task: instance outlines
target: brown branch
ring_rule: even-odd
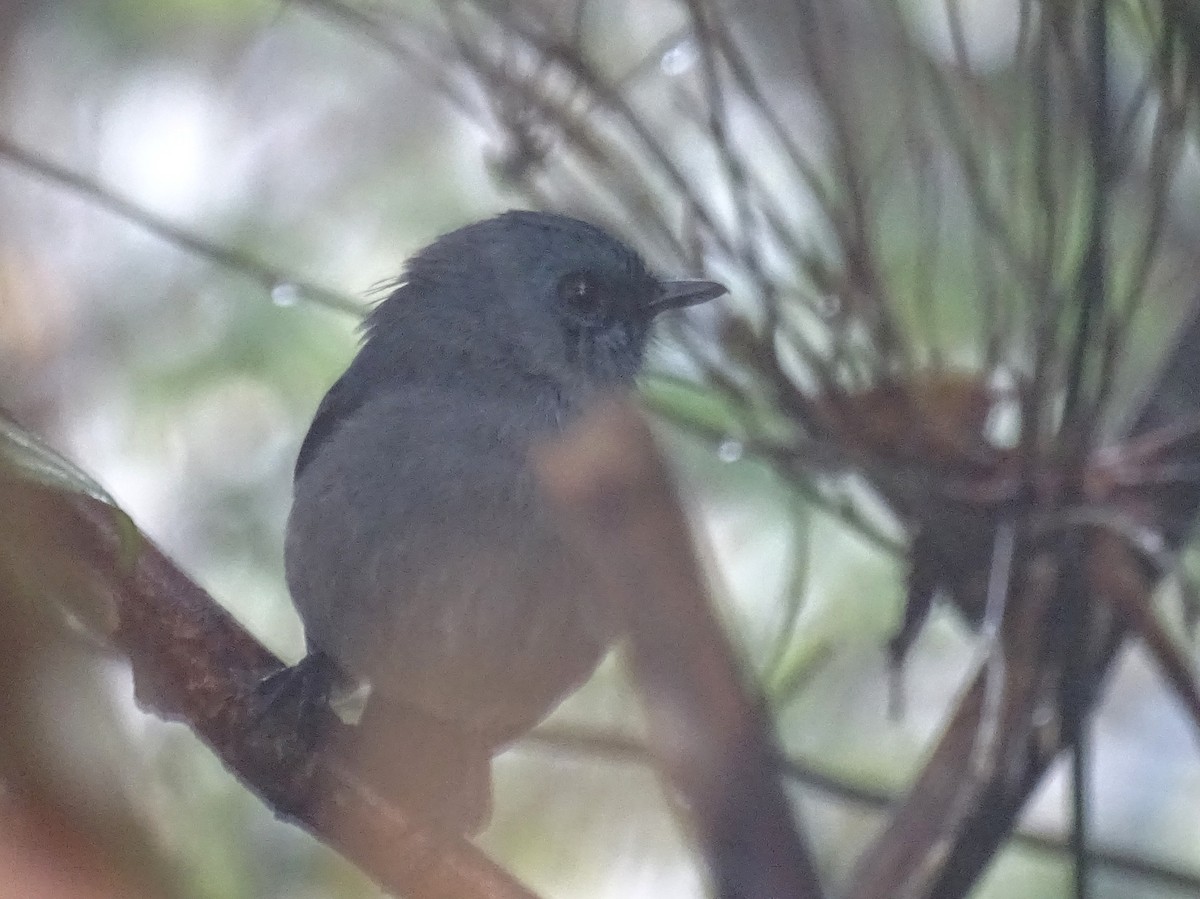
[[[1005,732],[1001,756],[1017,762],[997,767],[977,791],[970,812],[958,821],[953,833],[945,833],[938,822],[947,821],[961,785],[970,777],[971,748],[980,724],[985,675],[980,673],[963,697],[913,788],[877,841],[863,853],[847,895],[853,899],[896,899],[896,886],[920,870],[920,886],[911,895],[943,898],[964,896],[1010,833],[1023,804],[1056,757],[1070,745],[1068,735],[1021,728]],[[1088,543],[1084,584],[1062,584],[1060,589],[1083,589],[1093,609],[1109,608],[1112,620],[1101,625],[1082,675],[1087,684],[1099,685],[1131,627],[1154,644],[1154,633],[1145,634],[1129,611],[1134,602],[1148,602],[1153,586],[1152,568],[1116,535],[1102,532]],[[1200,366],[1200,316],[1194,316],[1179,333],[1175,347],[1167,356],[1151,388],[1146,391],[1127,431],[1135,435],[1171,427],[1196,415]],[[1172,485],[1153,494],[1139,511],[1173,549],[1184,541],[1200,507],[1200,486]],[[1156,659],[1167,668],[1167,680],[1187,706],[1196,686],[1192,674],[1170,668],[1170,659],[1156,652]],[[1029,660],[1009,658],[1005,715],[1022,694],[1015,679],[1029,676]],[[1171,458],[1191,461],[1200,456],[1200,440],[1191,437],[1176,444]],[[1092,688],[1085,711],[1090,708],[1099,690]],[[1005,655],[1014,653],[1010,642]]]
[[[895,899],[899,897],[965,897],[1012,830],[1023,803],[1068,742],[1062,728],[1034,727],[1030,723],[1036,702],[1047,697],[1047,672],[1039,652],[1038,632],[1045,626],[1047,607],[1068,586],[1055,571],[1049,586],[1044,576],[1023,600],[1023,619],[1017,622],[1018,633],[1008,635],[1004,650],[1006,661],[1002,704],[996,725],[997,744],[991,752],[990,766],[982,777],[974,767],[978,737],[984,722],[988,671],[981,671],[972,682],[907,797],[896,810],[883,834],[863,853],[846,895],[852,899]],[[1098,642],[1102,648],[1087,660],[1086,683],[1100,684],[1125,633],[1110,624]],[[1125,546],[1114,539],[1093,550],[1089,560],[1106,559],[1104,552],[1119,558]],[[961,810],[964,785],[970,788],[969,806]],[[1087,699],[1089,707],[1099,690],[1092,689]]]
[[[358,865],[388,891],[417,899],[534,899],[532,894],[465,840],[438,831],[391,802],[377,785],[365,781],[333,750],[313,749],[282,716],[263,712],[258,686],[262,678],[282,664],[156,547],[130,526],[122,513],[96,499],[12,478],[0,467],[0,503],[22,502],[52,515],[52,526],[40,528],[53,542],[46,552],[81,566],[109,605],[109,641],[130,660],[138,703],[159,716],[187,724],[219,757],[225,766],[280,817],[290,820]],[[324,724],[334,734],[345,727],[330,716]],[[332,747],[346,742],[333,737],[323,744]]]
[[[777,753],[760,703],[751,698],[743,675],[713,613],[669,474],[657,451],[646,423],[630,405],[615,401],[599,407],[566,437],[537,453],[540,479],[558,510],[567,538],[591,559],[608,592],[616,618],[628,635],[630,667],[646,708],[652,746],[672,784],[682,796],[690,823],[722,897],[816,899],[823,895],[807,843],[794,820],[775,765]]]

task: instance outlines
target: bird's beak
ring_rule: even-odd
[[[725,286],[716,282],[700,280],[661,281],[659,295],[650,305],[651,314],[656,315],[667,310],[682,308],[711,300],[729,292]]]

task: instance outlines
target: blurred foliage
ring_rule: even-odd
[[[0,108],[4,134],[215,241],[365,301],[417,247],[446,229],[513,204],[584,208],[589,173],[569,167],[544,179],[538,166],[555,164],[558,135],[535,126],[525,133],[469,83],[452,103],[417,65],[313,3],[216,0],[62,0],[0,7]],[[107,492],[274,649],[294,659],[303,648],[282,580],[281,546],[295,452],[318,399],[353,353],[356,321],[297,296],[285,281],[270,292],[0,160],[0,404],[90,474],[55,463],[46,475],[73,489]],[[896,625],[903,597],[904,561],[845,525],[846,509],[869,502],[854,481],[810,490],[755,456],[753,445],[796,436],[756,383],[746,404],[706,380],[705,356],[722,324],[702,317],[668,329],[644,386],[702,532],[729,628],[764,681],[789,753],[861,783],[902,790],[950,703],[971,655],[971,637],[950,613],[935,617],[906,672],[909,714],[889,722],[883,644]],[[141,717],[119,668],[39,635],[36,664],[69,704],[10,714],[0,732],[26,735],[50,721],[75,761],[120,790],[118,824],[92,828],[128,833],[166,895],[212,898],[373,895],[374,889],[346,863],[269,814],[182,728]],[[498,762],[497,817],[483,844],[546,896],[698,895],[702,882],[659,786],[643,766],[519,744]],[[987,351],[974,211],[964,178],[915,176],[891,155],[933,103],[871,46],[835,47],[860,66],[859,159],[889,190],[873,198],[870,226],[896,311],[926,362],[978,366]],[[1098,723],[1097,836],[1107,843],[1200,869],[1194,836],[1200,774],[1192,737],[1136,652],[1126,659]],[[838,273],[819,208],[793,190],[796,176],[747,119],[743,137],[803,254],[773,239],[696,254],[615,205],[588,211],[632,236],[663,269],[709,267],[735,287],[730,303],[755,327],[764,321],[747,252],[785,286],[794,332],[812,336],[844,310],[822,306]],[[629,94],[661,129],[689,178],[710,187],[716,229],[737,233],[736,199],[720,191],[690,88],[700,61],[674,4],[588,3],[589,48],[603,72],[629,72]],[[1129,342],[1121,390],[1130,395],[1179,321],[1194,283],[1197,178],[1194,141],[1169,197],[1174,219]],[[764,1],[737,5],[737,27],[820,166],[815,176],[841,203],[828,124],[817,114],[796,54],[796,7]],[[968,137],[995,171],[1033,152],[1044,133],[1021,110],[1027,86],[998,42],[992,3],[971,3],[978,86],[1005,102]],[[823,863],[842,876],[879,821],[861,807],[803,791]],[[555,724],[596,726],[635,736],[641,724],[618,665],[611,662],[555,715]],[[1068,882],[1064,857],[1014,849],[993,868],[979,896],[1063,897]],[[895,3],[936,72],[954,70],[940,1]],[[1035,172],[1020,170],[998,186],[1030,201],[1007,203],[1008,225],[1034,251],[1045,236]],[[1114,215],[1118,283],[1131,279],[1150,195],[1130,189]],[[672,233],[696,213],[665,193],[659,171],[627,199],[648,206]],[[1061,179],[1062,258],[1077,258],[1084,233],[1080,184]],[[1127,3],[1117,72],[1123,91],[1137,88],[1141,4]],[[385,39],[438,20],[427,4],[355,4],[391,24]],[[1063,828],[1058,780],[1032,802],[1026,821],[1043,831]],[[1106,875],[1102,896],[1182,896],[1147,881]],[[59,748],[50,740],[3,761],[5,773],[49,764]],[[1062,111],[1062,172],[1073,176],[1080,122]],[[19,526],[8,518],[1,549],[20,556]],[[62,800],[69,810],[91,803],[91,785]],[[883,539],[898,539],[899,528],[875,509]],[[1021,291],[1002,278],[996,292],[1009,300]],[[1156,793],[1147,771],[1171,773]],[[70,601],[79,585],[51,590]],[[612,110],[588,109],[606,124]]]

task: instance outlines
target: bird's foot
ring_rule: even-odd
[[[294,666],[281,668],[264,677],[256,686],[254,726],[263,726],[268,719],[289,725],[302,745],[312,749],[319,741],[323,730],[322,723],[331,712],[330,701],[335,688],[343,676],[335,662],[322,651],[312,651]]]

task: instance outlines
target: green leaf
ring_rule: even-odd
[[[107,577],[97,577],[96,562],[77,551],[70,534],[72,528],[89,527],[71,506],[71,497],[86,497],[102,503],[112,517],[112,526],[117,538],[117,553],[112,562],[120,575],[131,573],[145,544],[143,536],[129,516],[116,505],[114,500],[93,478],[0,411],[0,500],[5,506],[0,515],[0,579],[12,596],[25,602],[32,610],[65,620],[71,628],[102,639],[112,632],[117,620]]]
[[[110,495],[89,475],[54,450],[41,440],[21,427],[4,411],[0,409],[0,459],[19,477],[28,481],[91,497],[115,508],[116,504]]]
[[[743,436],[744,424],[738,409],[717,391],[691,381],[664,375],[650,375],[639,380],[640,393],[647,406],[655,413],[717,439]]]

